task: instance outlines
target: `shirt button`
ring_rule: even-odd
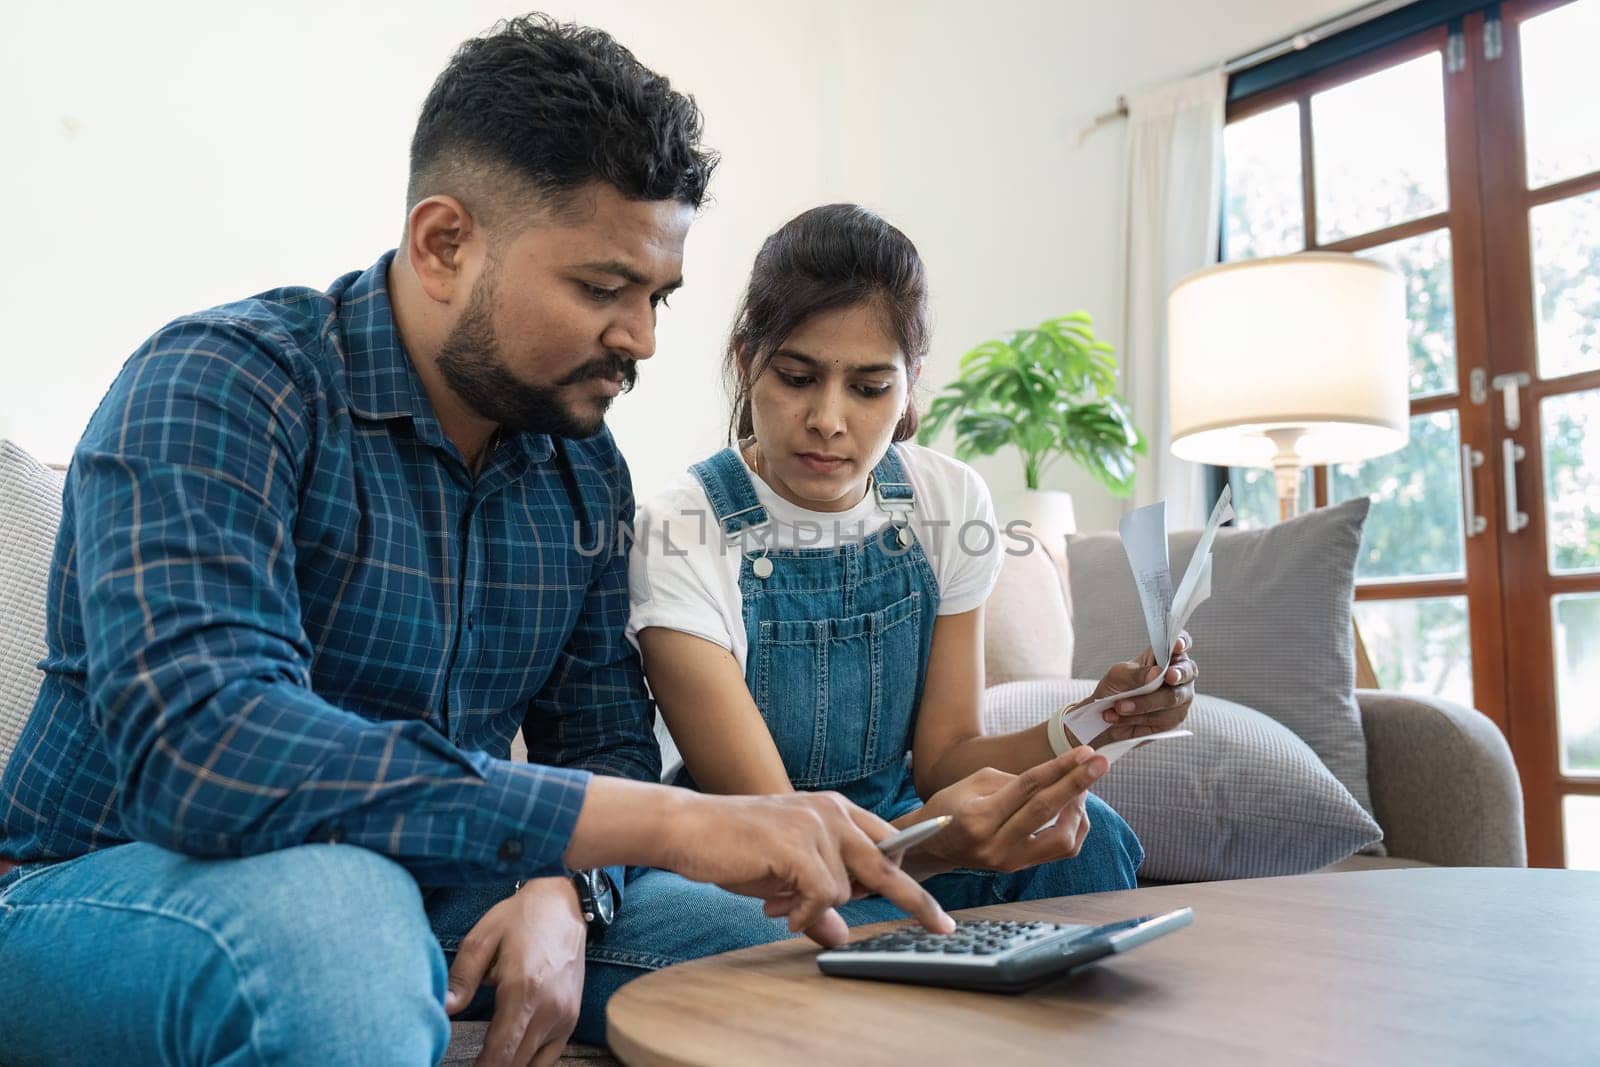
[[[499,850],[498,855],[501,862],[511,863],[520,859],[523,854],[523,847],[521,841],[515,838],[504,841]]]
[[[327,831],[326,839],[327,843],[332,844],[342,843],[346,835],[340,826],[334,826]]]

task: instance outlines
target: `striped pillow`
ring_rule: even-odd
[[[0,440],[0,772],[4,769],[23,726],[32,709],[42,677],[36,666],[45,654],[45,601],[49,570],[62,508],[62,474],[49,468],[9,441]]]
[[[1204,695],[1196,697],[1184,724],[1195,736],[1154,743],[1124,755],[1092,789],[1130,824],[1146,850],[1141,880],[1176,882],[1298,874],[1313,871],[1346,858],[1382,839],[1380,827],[1302,739],[1272,718],[1239,704]],[[984,722],[985,733],[1011,732],[1035,726],[1057,708],[1089,696],[1096,681],[1054,679],[1007,683],[986,691]]]

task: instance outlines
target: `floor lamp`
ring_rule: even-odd
[[[1168,305],[1169,407],[1173,454],[1182,459],[1216,465],[1271,468],[1275,475],[1281,521],[1299,513],[1298,485],[1303,467],[1366,460],[1402,448],[1408,440],[1409,416],[1407,325],[1403,281],[1396,271],[1377,261],[1341,253],[1312,252],[1216,265],[1184,278],[1173,288]],[[1367,669],[1358,684],[1375,685],[1360,636],[1356,633],[1357,659]]]

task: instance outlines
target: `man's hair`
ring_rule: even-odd
[[[610,184],[629,200],[676,200],[700,208],[717,156],[699,145],[703,120],[692,98],[674,90],[667,79],[647,68],[607,33],[534,13],[497,24],[489,33],[463,43],[433,85],[423,105],[411,143],[407,210],[432,194],[454,195],[487,226],[506,219],[513,198],[543,195],[562,209],[566,195],[597,178]]]

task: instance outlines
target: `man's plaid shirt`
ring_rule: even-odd
[[[326,291],[282,289],[174,321],[131,357],[97,410],[72,459],[49,587],[49,631],[44,686],[0,785],[0,856],[24,862],[65,858],[132,839],[203,857],[241,856],[317,841],[344,841],[394,858],[428,886],[556,875],[592,771],[656,781],[660,758],[638,657],[623,635],[628,612],[627,559],[616,532],[634,519],[629,474],[609,431],[581,441],[518,433],[504,438],[476,480],[441,430],[397,333],[385,283],[392,252],[367,271],[343,276]],[[516,729],[523,728],[532,764],[507,761]]]

